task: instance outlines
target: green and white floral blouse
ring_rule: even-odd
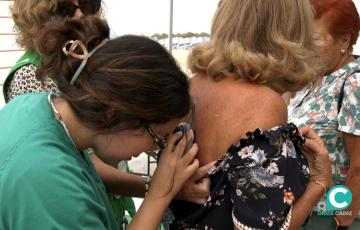
[[[333,179],[336,184],[344,184],[350,163],[348,154],[344,150],[344,141],[341,132],[343,132],[355,135],[360,135],[360,72],[353,73],[360,70],[360,59],[358,56],[357,59],[331,74],[324,77],[321,84],[312,90],[313,84],[308,85],[303,91],[299,92],[291,102],[288,108],[288,113],[289,121],[300,127],[307,125],[311,126],[324,141],[329,152],[332,163],[332,167]],[[338,105],[339,95],[345,80],[344,91],[344,95],[340,111],[338,114]]]

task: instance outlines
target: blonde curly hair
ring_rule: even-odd
[[[230,76],[240,79],[245,79],[249,82],[266,85],[280,93],[288,91],[296,91],[302,88],[316,77],[319,71],[318,58],[312,48],[313,18],[311,6],[307,0],[221,0],[213,19],[210,41],[203,45],[194,48],[188,57],[188,65],[193,74],[207,74],[217,81]]]
[[[47,22],[49,22],[53,17],[58,16],[56,12],[58,8],[59,2],[70,1],[72,0],[15,0],[13,4],[10,8],[12,15],[12,17],[15,23],[14,30],[18,33],[16,41],[19,45],[29,51],[36,51],[35,42],[36,37]],[[100,4],[101,0],[93,1],[95,0],[88,0],[91,2],[88,4]],[[98,15],[102,14],[101,13],[101,9],[99,7],[99,11]]]
[[[35,43],[34,39],[41,29],[53,16],[58,3],[61,0],[15,0],[13,5],[11,8],[12,16],[15,23],[15,27],[14,28],[18,35],[16,40],[19,45],[27,50],[34,51],[35,49]]]

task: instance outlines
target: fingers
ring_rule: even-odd
[[[303,136],[307,138],[311,138],[312,139],[318,135],[315,132],[312,128],[308,126],[303,126],[305,127],[299,128],[299,133]]]
[[[197,181],[205,177],[206,176],[207,176],[209,170],[215,165],[217,161],[213,161],[199,168],[196,172],[192,177],[190,180],[195,181]]]
[[[182,171],[184,172],[177,172],[179,173],[183,173],[183,174],[185,178],[184,182],[192,176],[199,167],[199,161],[196,159],[195,159]]]
[[[181,138],[182,134],[181,132],[177,132],[174,134],[170,135],[170,136],[167,140],[167,145],[165,149],[169,149],[174,150],[175,144],[175,143]]]
[[[308,126],[306,126],[304,127],[299,129],[300,134],[304,137],[306,141],[305,142],[303,147],[308,153],[311,152],[314,154],[318,155],[322,155],[326,154],[327,156],[327,150],[323,141],[322,140],[316,133],[313,129]]]
[[[192,130],[191,129],[188,133],[181,138],[177,145],[175,145],[174,150],[174,151],[179,159],[183,157],[184,157],[188,160],[185,161],[190,162],[194,157],[194,153],[196,156],[197,150],[197,146],[196,148],[196,152],[189,152],[191,151],[189,150],[194,151],[192,147],[191,149],[190,146],[194,146],[195,144],[192,145],[192,140],[193,142],[194,135]],[[190,156],[188,156],[188,153],[190,153]],[[190,157],[191,159],[188,158]]]
[[[304,127],[303,127],[299,129],[299,133],[306,139],[305,143],[306,145],[306,141],[311,140],[318,142],[318,144],[322,145],[323,147],[324,145],[324,144],[322,140],[321,139],[311,127],[307,126],[306,126]]]
[[[196,143],[194,143],[192,147],[190,149],[181,159],[182,162],[183,160],[183,164],[187,165],[191,163],[195,158],[198,152],[198,147]]]
[[[200,183],[200,184],[203,194],[205,197],[209,196],[210,192],[211,181],[210,178],[203,178]]]
[[[175,160],[179,158],[183,152],[185,147],[185,144],[183,140],[185,138],[183,137],[181,132],[177,132],[174,134],[170,135],[170,136],[167,140],[167,145],[164,150],[163,149],[160,159],[161,162],[161,158],[166,158],[166,161],[169,161],[170,159]]]
[[[176,133],[176,135],[180,134],[180,138],[173,138],[173,134],[169,139],[167,149],[171,149],[175,154],[178,157],[176,158],[180,158],[188,151],[187,147],[191,145],[188,144],[193,141],[194,137],[194,134],[192,130],[191,130],[186,133],[187,134],[182,136],[182,133],[180,132]]]
[[[211,182],[209,178],[202,178],[201,180],[195,181],[191,178],[185,182],[181,190],[177,195],[177,199],[185,200],[191,202],[199,204],[202,204],[206,202],[208,197],[210,193],[210,186]]]
[[[306,139],[305,143],[302,147],[304,154],[305,158],[307,159],[312,180],[316,181],[318,184],[322,184],[326,186],[330,185],[331,181],[331,167],[329,155],[324,143],[321,139],[315,132],[314,130],[309,127],[304,127],[299,130],[300,134]]]
[[[198,198],[207,198],[210,193],[210,189],[211,181],[209,178],[202,178],[202,179],[196,182],[192,182],[192,189],[191,194],[188,195]]]
[[[199,161],[195,158],[198,151],[198,147],[197,144],[193,144],[193,146],[187,152],[186,149],[188,142],[193,141],[194,135],[192,130],[182,137],[182,133],[178,132],[172,135],[168,138],[167,145],[162,154],[158,163],[157,172],[163,176],[169,177],[170,172],[173,176],[173,180],[174,184],[171,186],[169,194],[176,194],[180,189],[185,182],[190,180],[189,179],[196,171],[199,167]],[[198,199],[200,197],[196,197],[198,202],[204,198]],[[164,184],[164,180],[160,183]]]

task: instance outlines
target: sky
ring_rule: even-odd
[[[170,0],[103,0],[104,6],[104,12],[112,31],[112,36],[117,36],[125,34],[134,34],[151,36],[156,33],[169,33]],[[192,32],[196,33],[205,32],[209,33],[212,17],[216,9],[219,0],[173,0],[174,5],[173,10],[173,34],[179,33]],[[360,55],[360,38],[355,47],[356,53]],[[360,10],[360,0],[353,0],[359,12]]]
[[[170,5],[170,0],[104,0],[104,9],[106,17],[112,30],[112,35],[135,34],[141,34],[149,36],[153,35],[155,33],[169,33],[169,27]],[[193,32],[195,33],[204,32],[210,33],[210,26],[212,17],[215,11],[219,0],[173,0],[173,33]]]

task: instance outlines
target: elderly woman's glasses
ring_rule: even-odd
[[[101,1],[96,0],[92,1],[88,0],[81,0],[79,1],[79,5],[74,4],[72,1],[68,0],[67,1],[63,1],[59,2],[57,7],[56,14],[63,17],[72,17],[74,16],[77,9],[80,9],[83,15],[92,15],[98,13],[100,9],[101,5]]]
[[[161,150],[165,148],[166,144],[166,142],[158,137],[154,131],[147,122],[143,125],[144,126],[144,130],[145,129],[156,144],[157,145],[157,149],[149,151],[146,151],[147,154],[156,158],[158,158],[157,157]]]

